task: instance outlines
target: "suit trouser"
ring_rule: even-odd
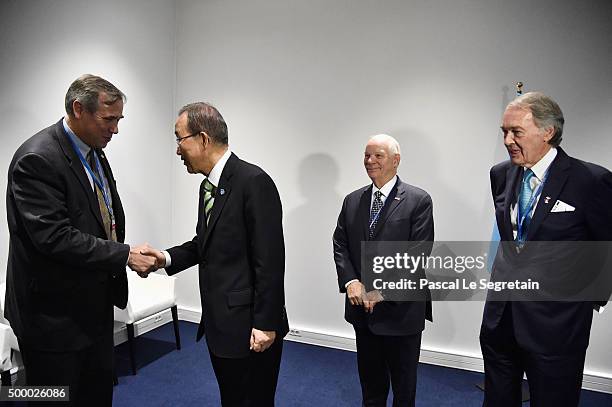
[[[283,339],[277,337],[274,343],[264,352],[250,352],[248,357],[235,359],[215,356],[209,348],[209,353],[220,391],[222,407],[245,407],[249,406],[258,407],[274,406],[274,401],[282,353]]]
[[[112,406],[114,349],[111,335],[82,350],[65,352],[53,352],[37,350],[19,341],[20,348],[25,369],[26,385],[31,386],[69,386],[69,392],[70,402],[60,402],[54,403],[36,402],[30,403],[33,407],[44,406]]]
[[[485,394],[483,406],[488,407],[518,407],[522,405],[521,398],[522,373],[526,374],[529,385],[531,407],[574,407],[578,406],[581,388],[586,349],[576,352],[557,355],[539,354],[525,350],[516,341],[512,319],[512,307],[508,302],[497,328],[492,332],[484,332],[481,328],[480,341],[484,361],[485,373]]]
[[[358,369],[362,391],[363,405],[368,407],[385,406],[389,391],[390,383],[393,390],[393,406],[415,406],[415,401],[418,363],[422,333],[405,336],[390,336],[373,334],[368,328],[359,328],[355,327],[357,352]]]

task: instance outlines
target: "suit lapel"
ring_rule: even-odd
[[[504,195],[503,231],[500,231],[502,241],[514,241],[513,230],[511,220],[511,210],[512,204],[516,202],[517,192],[517,187],[522,175],[521,167],[512,164],[507,171],[506,176],[506,183]]]
[[[226,163],[221,175],[214,199],[213,206],[211,209],[211,214],[208,223],[205,227],[204,235],[202,241],[202,248],[204,248],[211,234],[228,199],[232,189],[231,180],[238,159],[236,155],[232,153],[230,157]],[[206,223],[203,205],[200,209],[202,212],[202,222]],[[201,191],[201,196],[203,196],[203,187]]]
[[[116,229],[118,241],[123,242],[125,235],[118,233],[124,229],[123,227],[125,222],[123,208],[116,186],[115,180],[109,163],[103,150],[96,150],[99,157],[104,174],[107,180],[109,189],[111,194],[112,206],[116,224]]]
[[[370,184],[370,187],[366,188],[363,192],[361,196],[358,209],[357,218],[361,224],[361,234],[362,232],[361,240],[364,241],[368,240],[369,232],[369,226],[370,210],[372,191],[372,187]]]
[[[527,240],[532,240],[542,222],[550,212],[568,178],[570,164],[569,157],[559,147],[557,156],[550,166],[548,172],[547,178],[540,196],[532,219],[527,232]]]
[[[83,189],[84,189],[89,202],[90,211],[101,227],[104,231],[104,225],[102,219],[98,202],[82,164],[66,134],[61,120],[56,126],[56,138],[66,157],[69,166]]]

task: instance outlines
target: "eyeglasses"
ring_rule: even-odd
[[[177,136],[175,140],[177,145],[179,145],[180,147],[181,142],[186,139],[192,137],[199,135],[202,132],[196,132],[183,137],[179,137]]]

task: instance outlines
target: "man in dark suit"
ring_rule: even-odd
[[[140,254],[140,249],[124,244],[125,228],[124,214],[110,166],[102,150],[118,131],[118,122],[123,116],[124,94],[108,81],[94,75],[82,75],[71,84],[65,97],[66,117],[25,141],[16,152],[9,166],[7,194],[7,214],[10,237],[5,314],[17,336],[25,367],[27,385],[70,386],[70,398],[73,405],[112,404],[113,325],[113,304],[124,309],[127,301],[126,265],[143,272],[154,265],[154,259]]]
[[[368,240],[389,241],[433,242],[434,232],[431,198],[425,191],[402,182],[397,176],[397,169],[400,162],[400,147],[396,140],[387,135],[377,135],[370,139],[365,148],[364,165],[372,184],[352,192],[345,198],[333,238],[334,254],[340,292],[346,292],[345,319],[355,328],[358,366],[364,406],[386,406],[390,378],[394,396],[393,406],[415,406],[416,374],[422,333],[425,319],[431,320],[431,303],[427,301],[396,302],[392,301],[382,301],[375,291],[366,294],[361,267],[361,243]]]
[[[260,168],[241,160],[229,150],[226,123],[217,109],[207,103],[193,103],[181,108],[175,127],[177,151],[190,173],[199,173],[207,176],[201,185],[196,236],[190,241],[162,252],[152,250],[146,253],[157,256],[158,267],[164,267],[170,276],[195,265],[199,265],[199,280],[202,308],[202,317],[197,336],[198,341],[205,334],[213,367],[219,386],[223,406],[273,406],[282,350],[283,338],[288,333],[288,323],[284,305],[284,247],[281,200],[273,180]]]
[[[559,147],[562,138],[564,119],[561,110],[555,101],[541,93],[533,92],[521,96],[510,103],[504,113],[501,127],[510,159],[493,167],[490,174],[497,223],[502,241],[516,242],[502,245],[495,260],[492,278],[506,270],[520,272],[519,265],[537,241],[612,241],[612,174],[605,168],[570,157]],[[524,371],[528,379],[532,406],[578,406],[586,350],[588,346],[594,303],[589,301],[576,302],[564,301],[494,301],[494,293],[490,292],[485,306],[480,336],[481,347],[485,364],[485,393],[484,406],[521,406],[521,384]],[[575,273],[584,273],[588,270],[580,269]]]

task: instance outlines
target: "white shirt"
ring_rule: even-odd
[[[219,185],[221,175],[226,164],[231,155],[231,150],[228,148],[225,152],[213,167],[209,174],[207,178],[214,187],[218,187]],[[166,263],[164,267],[171,267],[171,256],[167,251],[163,250],[162,252],[165,257]]]
[[[62,122],[64,129],[68,135],[75,143],[77,147],[86,160],[91,148],[90,146],[89,146],[78,137],[68,125],[65,116]],[[91,175],[83,163],[83,167],[93,190],[95,191],[94,183]],[[105,175],[101,174],[104,178],[105,186],[108,184]]]
[[[379,189],[373,184],[372,185],[372,192],[371,197],[370,208],[372,208],[375,197],[375,192],[380,191],[381,193],[381,199],[384,206],[385,203],[387,198],[391,192],[397,181],[397,175],[395,175],[392,179],[385,184]]]
[[[220,178],[223,170],[228,160],[231,155],[231,150],[230,152],[229,147],[214,166],[207,177],[210,183],[216,187],[219,187]]]
[[[535,176],[530,179],[530,186],[532,191],[535,191],[541,184],[548,169],[557,155],[557,149],[553,147],[534,165],[531,168]],[[513,237],[516,239],[518,232],[517,228],[518,222],[517,218],[518,214],[518,206],[515,202],[511,207],[511,219],[513,231]],[[532,217],[538,204],[540,196],[537,196],[530,214]],[[523,174],[526,169],[523,166]]]

